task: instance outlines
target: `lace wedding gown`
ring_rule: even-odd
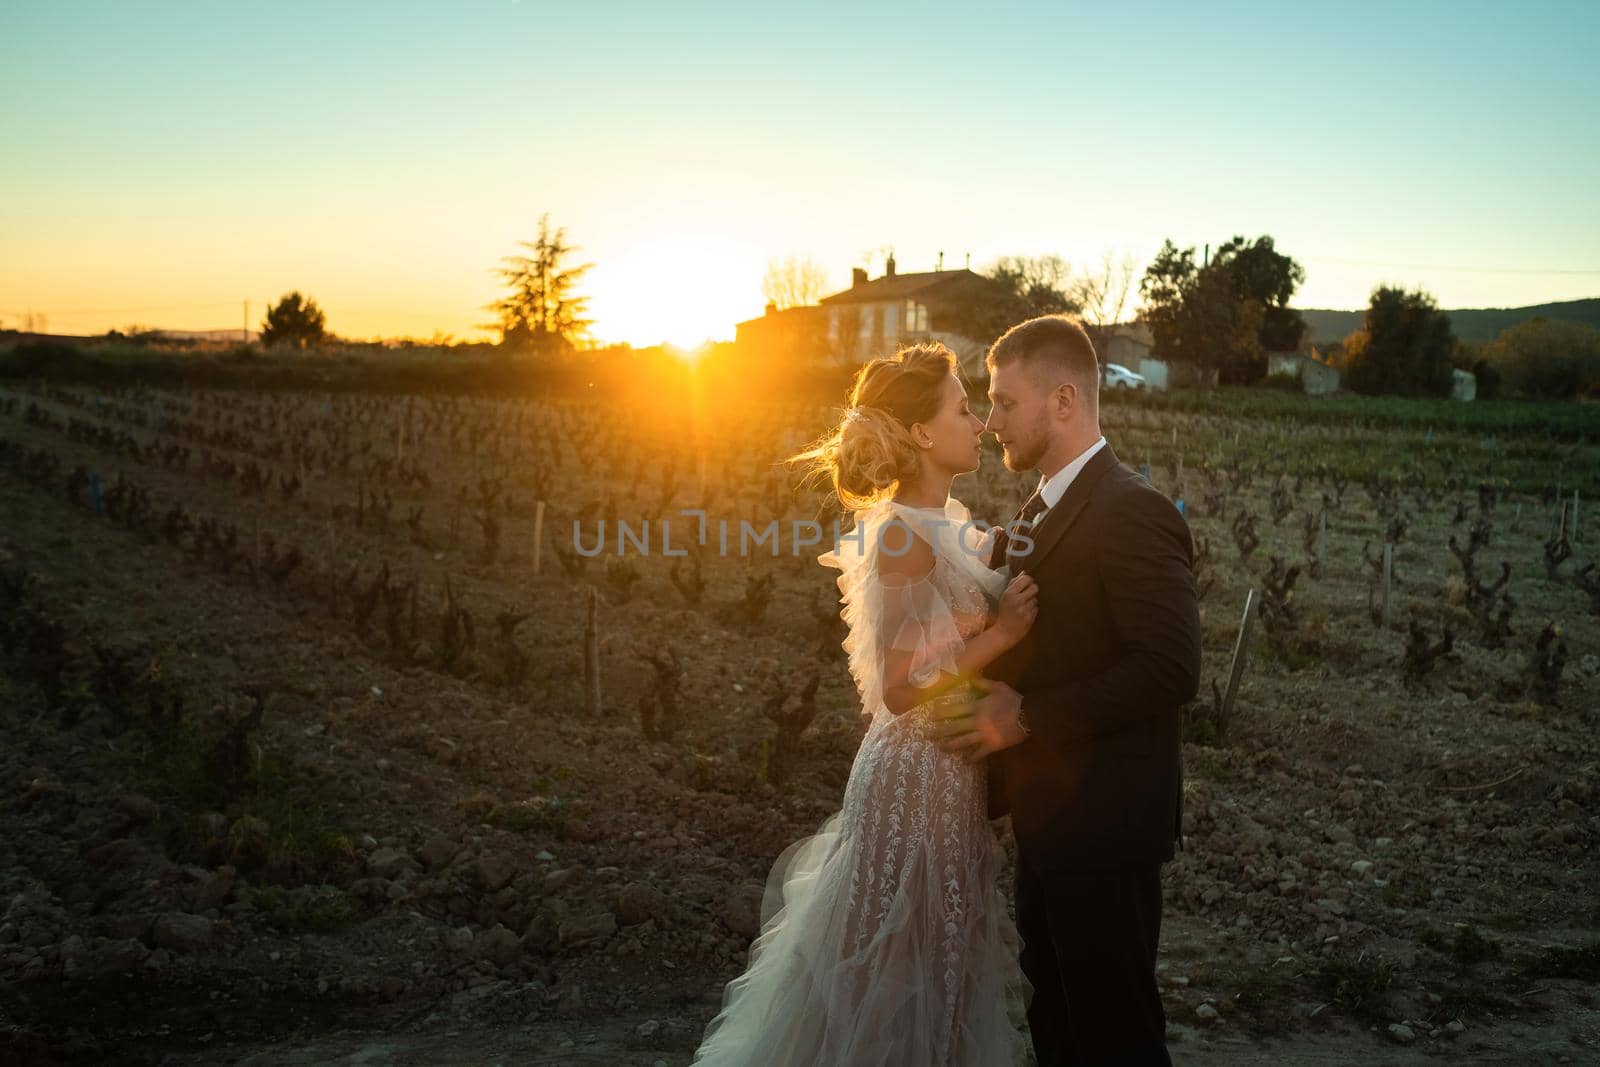
[[[925,687],[954,666],[963,642],[983,630],[1006,582],[1005,574],[987,569],[987,536],[970,527],[967,509],[952,498],[942,510],[886,502],[856,515],[856,529],[818,562],[839,568],[849,664],[870,723],[852,766],[840,810],[778,857],[768,879],[761,932],[752,944],[746,970],[725,987],[720,1013],[709,1023],[693,1064],[828,1067],[986,1067],[1027,1062],[1023,1014],[1030,990],[1018,964],[1018,938],[997,883],[1003,856],[986,817],[985,767],[944,752],[927,735],[934,706],[959,697],[943,697],[895,716],[883,703],[883,651],[888,648],[911,652],[910,683]],[[907,581],[878,572],[881,527],[897,518],[934,547],[935,565],[927,575]],[[888,550],[897,551],[905,534],[890,534]]]

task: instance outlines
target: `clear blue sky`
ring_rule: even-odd
[[[1425,286],[1446,306],[1512,305],[1600,294],[1600,3],[1486,3],[890,5],[801,4],[771,14],[751,4],[329,3],[88,3],[6,0],[0,17],[0,323],[33,308],[61,333],[140,323],[190,329],[238,325],[242,309],[299,287],[325,305],[336,333],[470,336],[498,291],[490,270],[547,210],[595,265],[586,282],[599,337],[642,343],[731,335],[735,320],[759,314],[766,261],[789,254],[814,257],[841,287],[864,256],[892,243],[902,272],[1014,254],[1059,254],[1081,265],[1114,248],[1147,260],[1167,236],[1186,246],[1269,233],[1308,270],[1298,305],[1360,307],[1378,282]]]

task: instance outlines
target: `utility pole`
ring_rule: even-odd
[[[249,301],[246,299],[243,303],[243,315],[241,341],[248,344]]]
[[[1204,244],[1203,259],[1202,269],[1205,269],[1209,263],[1209,244]]]

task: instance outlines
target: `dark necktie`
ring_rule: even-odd
[[[991,569],[998,569],[1002,563],[1008,562],[1010,539],[1008,532],[1011,526],[1018,524],[1032,524],[1036,518],[1047,506],[1041,491],[1042,486],[1024,503],[1017,516],[998,533],[991,554],[989,565]]]

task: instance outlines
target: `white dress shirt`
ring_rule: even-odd
[[[1047,510],[1057,504],[1064,495],[1071,483],[1093,455],[1107,443],[1103,435],[1098,440],[1054,474],[1042,478],[1040,490]]]

